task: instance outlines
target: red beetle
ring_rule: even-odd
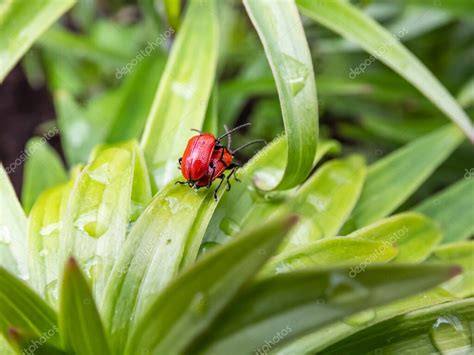
[[[201,133],[193,137],[189,140],[186,148],[183,157],[179,159],[180,168],[183,176],[187,181],[178,181],[175,183],[186,184],[197,189],[204,187],[210,187],[215,179],[219,178],[221,181],[214,192],[214,197],[217,201],[217,193],[223,182],[226,178],[228,189],[230,191],[230,184],[229,180],[232,175],[238,181],[239,181],[235,176],[235,172],[240,165],[233,161],[236,152],[252,144],[259,142],[265,142],[262,140],[258,140],[250,142],[234,150],[230,150],[231,138],[230,133],[250,124],[248,123],[229,130],[226,129],[226,133],[218,138],[216,138],[210,133]],[[222,146],[220,140],[228,135],[228,147]],[[223,173],[227,170],[231,170],[230,174],[227,176]],[[203,173],[203,166],[207,167]],[[212,145],[211,139],[215,140]]]

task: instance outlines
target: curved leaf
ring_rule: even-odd
[[[141,142],[149,169],[157,185],[161,187],[177,175],[176,163],[185,146],[187,139],[191,135],[190,128],[200,129],[203,123],[207,105],[210,96],[216,70],[218,37],[218,26],[214,0],[191,0],[177,36],[157,91]]]
[[[463,139],[461,132],[455,126],[449,126],[441,128],[406,145],[378,161],[369,167],[367,178],[358,203],[354,210],[350,219],[343,230],[347,232],[362,227],[391,213],[405,201],[433,172],[461,143]]]
[[[266,53],[277,87],[288,143],[287,163],[283,177],[273,189],[282,190],[294,187],[304,181],[312,170],[318,139],[318,108],[315,79],[311,56],[299,15],[295,5],[291,1],[251,0],[244,0],[245,7],[258,33]]]
[[[8,330],[13,327],[21,330],[28,334],[38,337],[48,334],[47,341],[56,347],[60,347],[60,342],[57,324],[57,318],[55,312],[35,293],[22,282],[8,272],[2,267],[0,267],[0,328],[3,334],[7,336]]]
[[[410,349],[413,353],[427,354],[440,352],[462,354],[469,353],[472,348],[472,336],[471,325],[474,320],[474,298],[465,300],[455,301],[415,310],[365,329],[324,350],[324,354],[339,354],[354,351],[358,353],[367,353],[373,351],[380,351],[384,353],[400,353]]]
[[[467,179],[457,182],[448,188],[424,201],[419,205],[414,207],[415,211],[422,213],[426,215],[439,223],[443,231],[443,243],[448,243],[462,240],[468,238],[474,234],[474,213],[472,204],[474,200],[474,177],[469,177],[469,173],[466,174]]]
[[[9,166],[5,171],[0,163],[0,266],[4,266],[7,270],[20,277],[26,279],[28,278],[28,265],[26,241],[27,239],[27,233],[26,228],[27,220],[8,176],[7,172],[11,172]]]
[[[154,298],[184,267],[195,260],[207,225],[216,206],[212,194],[207,190],[195,191],[185,186],[179,186],[172,184],[157,194],[149,205],[133,226],[111,273],[102,304],[104,317],[113,341],[113,346],[117,351],[124,346],[129,329],[133,323],[139,320]],[[120,312],[115,311],[120,308]]]
[[[265,345],[267,340],[272,340],[273,347],[280,347],[293,338],[360,310],[401,298],[431,287],[451,277],[454,269],[444,266],[379,266],[370,269],[354,278],[349,277],[349,271],[345,269],[321,271],[294,272],[280,275],[258,282],[247,289],[230,304],[201,339],[204,343],[199,346],[199,353],[216,354],[237,353],[242,354],[256,352]],[[388,274],[393,282],[387,283],[386,278]],[[278,335],[284,329],[288,330],[283,336]],[[190,353],[196,353],[196,348],[191,349]],[[275,334],[278,339],[275,345],[274,338]]]
[[[428,257],[442,238],[442,233],[438,226],[429,219],[418,213],[403,213],[379,221],[352,233],[345,237],[384,242],[388,245],[395,246],[398,250],[398,255],[394,258],[393,262],[416,263],[422,262]]]
[[[204,330],[208,327],[215,317],[264,263],[275,250],[289,229],[296,222],[295,217],[281,217],[253,230],[249,231],[224,246],[217,248],[199,260],[166,288],[159,296],[154,298],[153,304],[139,321],[128,342],[125,353],[132,354],[138,349],[155,353],[172,354],[179,354]]]
[[[0,9],[0,83],[21,57],[41,34],[55,21],[75,3],[75,0],[33,0],[29,1],[13,0],[2,2]]]
[[[109,346],[107,343],[107,338],[95,302],[88,284],[75,260],[70,258],[65,267],[61,282],[60,301],[60,315],[59,322],[61,334],[65,348],[75,354],[82,355],[86,355],[95,353],[100,354],[110,354]]]
[[[474,127],[467,115],[452,96],[423,64],[409,51],[389,32],[367,15],[360,11],[349,2],[342,0],[324,0],[320,1],[306,0],[295,0],[304,14],[346,38],[357,43],[374,57],[382,61],[411,83],[458,126],[473,143],[474,141]],[[341,18],[346,19],[341,22]]]

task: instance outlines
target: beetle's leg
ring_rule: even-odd
[[[182,161],[183,158],[181,156],[178,160],[178,169],[181,169],[181,165]]]
[[[214,179],[216,169],[212,161],[210,163],[210,168],[212,169],[212,173],[207,186],[209,188],[211,187],[212,183],[215,178]]]
[[[186,180],[186,182],[182,181],[177,181],[176,180],[175,185],[178,184],[182,185],[189,184]]]
[[[222,184],[225,179],[225,175],[223,174],[221,174],[218,178],[222,179],[221,180],[219,184],[215,190],[214,191],[214,195],[213,193],[215,201],[217,201],[218,198],[217,197],[218,190],[219,190]]]
[[[240,182],[242,181],[239,178],[238,179],[236,174],[237,170],[242,166],[238,163],[235,162],[230,165],[229,165],[228,169],[231,170],[232,170],[228,177],[230,180],[230,178],[233,174],[235,181]]]

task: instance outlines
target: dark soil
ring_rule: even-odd
[[[38,125],[49,120],[54,119],[55,116],[52,98],[45,87],[40,88],[36,90],[30,86],[19,64],[6,78],[0,85],[0,115],[1,119],[0,140],[0,160],[5,168],[19,157],[25,147],[26,142],[33,136],[38,134]],[[18,196],[21,190],[23,170],[23,165],[14,171],[16,172],[9,174]],[[57,149],[59,149],[59,137],[55,137],[48,142]]]

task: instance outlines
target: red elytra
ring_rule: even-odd
[[[252,144],[259,142],[265,142],[262,140],[258,140],[250,142],[232,151],[230,148],[231,138],[230,134],[235,131],[251,124],[247,123],[230,130],[226,130],[225,134],[217,138],[212,133],[205,133],[198,131],[200,134],[190,138],[187,144],[183,157],[179,159],[179,167],[186,181],[177,181],[176,184],[186,184],[191,187],[198,189],[202,187],[210,187],[213,181],[219,178],[221,180],[214,192],[214,197],[217,201],[217,192],[226,179],[228,190],[230,190],[230,184],[229,179],[233,174],[236,181],[240,181],[234,175],[235,173],[236,169],[241,166],[233,161],[235,152]],[[220,140],[228,135],[228,148],[222,145]],[[227,176],[223,173],[227,170],[232,170]]]
[[[197,181],[207,174],[212,155],[214,151],[216,143],[216,139],[214,135],[210,133],[203,133],[198,135],[191,137],[188,142],[182,158],[180,161],[182,176],[188,181]]]
[[[212,155],[207,174],[197,181],[196,185],[200,187],[210,186],[213,181],[218,178],[223,178],[223,173],[231,167],[237,166],[233,161],[234,155],[225,147],[221,147],[216,149],[215,149]]]

